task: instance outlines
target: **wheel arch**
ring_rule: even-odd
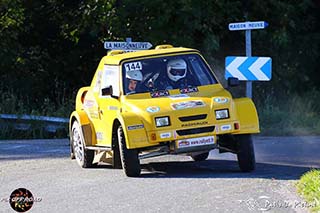
[[[259,133],[260,131],[258,114],[255,106],[253,102],[250,98],[236,98],[238,99],[234,99],[235,107],[236,105],[237,118],[239,119],[240,123],[240,131],[234,134],[250,134]]]
[[[79,89],[76,96],[76,100],[75,107],[76,105],[76,110],[80,110],[83,109],[83,105],[85,97],[90,88],[91,87],[83,87]]]
[[[85,143],[85,145],[91,145],[95,144],[95,140],[96,140],[93,127],[85,111],[83,110],[79,111],[74,111],[71,115],[69,121],[69,130],[70,140],[71,142],[72,133],[71,135],[72,130],[72,126],[75,121],[77,121],[81,127],[82,132],[84,137]]]
[[[117,121],[122,127],[124,136],[126,139],[126,145],[128,149],[133,149],[143,147],[150,144],[147,143],[148,138],[147,137],[147,133],[143,122],[142,119],[137,119],[137,115],[135,113],[129,112],[125,112],[127,113],[122,113],[117,117]],[[137,139],[133,139],[138,137],[138,135],[141,139],[142,137],[147,140],[146,141],[145,143],[137,143]],[[134,131],[130,131],[129,127],[132,126],[142,126],[138,128],[140,129],[135,129]]]

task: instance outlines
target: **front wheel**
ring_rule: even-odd
[[[239,168],[240,166],[241,171],[245,172],[249,172],[255,170],[255,163],[256,165],[255,159],[254,148],[251,135],[249,134],[245,134],[247,135],[239,135],[235,136],[236,138],[238,150],[237,156],[238,160]]]
[[[88,168],[93,167],[93,164],[92,164],[94,157],[94,151],[92,150],[86,150],[85,147],[84,139],[79,123],[76,121],[75,120],[72,126],[71,139],[71,148],[73,152],[74,157],[79,165],[83,168]]]
[[[120,154],[122,167],[124,170],[125,174],[129,177],[135,177],[140,176],[141,169],[138,155],[138,151],[134,149],[127,149],[125,136],[124,135],[123,130],[121,126],[120,125],[117,132],[118,134],[118,139]]]

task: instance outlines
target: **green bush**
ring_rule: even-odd
[[[300,193],[313,208],[312,209],[313,212],[320,212],[320,170],[312,170],[302,176],[299,181],[297,185],[298,192]]]

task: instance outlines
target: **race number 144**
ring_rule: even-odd
[[[125,66],[125,70],[128,71],[142,70],[142,66],[141,62],[131,62],[133,63],[128,63],[123,66]]]

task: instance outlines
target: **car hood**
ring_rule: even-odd
[[[131,112],[136,114],[144,124],[154,124],[154,118],[156,117],[169,116],[172,123],[179,122],[178,118],[189,116],[201,115],[213,115],[213,111],[216,109],[220,109],[229,108],[232,103],[232,98],[230,94],[223,89],[215,88],[217,89],[205,90],[200,90],[196,93],[184,94],[171,94],[167,96],[162,97],[152,98],[150,94],[139,94],[128,96],[126,97],[122,108],[123,112]],[[207,117],[211,117],[212,121],[212,116]]]

